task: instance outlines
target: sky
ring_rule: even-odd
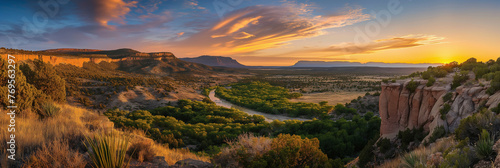
[[[500,1],[495,0],[308,0],[122,0],[5,0],[0,3],[0,47],[30,50],[41,50],[59,48],[115,49],[130,48],[143,52],[172,52],[178,57],[195,57],[203,55],[224,56],[232,57],[244,65],[255,66],[289,66],[300,60],[319,61],[379,62],[394,63],[447,63],[453,61],[462,62],[473,56],[482,62],[500,57],[498,46],[500,42]]]

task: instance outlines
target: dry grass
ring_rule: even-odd
[[[112,129],[113,125],[106,117],[90,111],[68,105],[56,105],[61,109],[59,114],[53,117],[42,119],[37,118],[36,115],[30,115],[16,116],[15,136],[16,144],[16,162],[6,161],[5,150],[0,153],[3,159],[0,160],[0,167],[7,167],[7,163],[14,164],[9,166],[20,167],[23,162],[32,164],[40,162],[42,160],[36,160],[32,157],[54,147],[53,143],[66,144],[71,144],[69,149],[63,148],[55,148],[59,151],[70,154],[76,152],[85,153],[86,149],[82,142],[83,142],[85,135],[90,135],[105,130],[111,130],[120,134],[134,135],[130,143],[135,144],[137,140],[144,139],[144,133],[137,131],[121,131]],[[183,159],[194,159],[204,161],[209,161],[210,159],[206,157],[201,157],[194,154],[188,150],[178,149],[170,149],[159,144],[153,142],[149,139],[152,150],[156,156],[164,156],[166,161],[171,164]],[[0,141],[5,142],[9,140],[10,133],[5,129],[0,129]],[[9,117],[0,117],[0,125],[9,125]],[[55,162],[64,163],[66,158],[54,157]],[[0,143],[0,149],[7,149],[6,143]],[[6,111],[0,110],[5,115]],[[75,154],[74,157],[82,157]],[[24,165],[29,167],[29,164]],[[47,157],[45,160],[49,160]],[[77,158],[72,159],[77,160]]]
[[[431,162],[428,162],[427,157],[438,152],[443,153],[449,148],[453,146],[455,146],[459,143],[453,138],[455,137],[445,137],[447,138],[443,138],[439,139],[434,143],[429,146],[425,147],[420,147],[404,155],[404,157],[409,156],[407,155],[412,155],[416,156],[421,159],[421,163],[426,164],[428,165],[426,166],[432,166],[429,164],[435,164]],[[402,164],[403,165],[404,160],[400,157],[398,157],[388,161],[379,166],[382,167],[394,168],[401,167]]]
[[[70,149],[69,145],[65,142],[55,141],[44,145],[41,149],[37,151],[29,158],[29,162],[22,167],[27,168],[59,168],[68,167],[79,168],[83,168],[87,165],[87,161],[84,159],[82,154],[74,150]]]
[[[223,149],[218,155],[214,156],[214,161],[218,166],[223,167],[240,167],[239,162],[241,159],[250,161],[254,159],[252,158],[258,157],[269,151],[271,148],[272,139],[265,137],[254,136],[253,134],[243,134],[239,135],[237,140],[228,142],[229,147]],[[242,152],[243,149],[246,154],[246,158],[240,158],[239,154]]]

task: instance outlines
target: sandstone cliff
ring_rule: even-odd
[[[449,131],[453,131],[458,127],[460,120],[476,112],[482,107],[492,108],[497,106],[500,101],[500,92],[489,96],[486,91],[490,84],[486,81],[475,81],[471,80],[460,86],[455,89],[451,89],[451,85],[452,75],[450,74],[445,78],[441,78],[433,85],[429,87],[426,86],[427,81],[420,79],[413,80],[418,83],[418,86],[412,94],[407,87],[410,79],[397,81],[393,83],[382,83],[382,89],[379,102],[379,111],[381,119],[381,137],[394,138],[400,130],[419,128],[423,127],[426,132],[430,132],[428,138],[436,127],[442,126]],[[447,103],[451,108],[442,120],[440,111]],[[442,98],[448,93],[452,93],[452,98],[446,102]]]

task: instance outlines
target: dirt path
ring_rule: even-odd
[[[266,121],[271,122],[276,119],[281,121],[288,120],[298,120],[303,121],[312,120],[310,119],[302,118],[286,117],[288,116],[270,114],[256,111],[246,108],[236,105],[232,104],[232,103],[225,100],[219,98],[215,96],[215,89],[210,91],[209,96],[210,100],[211,100],[216,103],[216,105],[228,108],[235,108],[246,113],[250,115],[260,115],[264,116]]]

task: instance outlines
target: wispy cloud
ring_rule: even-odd
[[[123,0],[79,0],[78,5],[80,10],[79,15],[84,19],[91,22],[97,23],[98,25],[111,28],[112,27],[108,23],[112,21],[123,24],[124,22],[125,15],[130,12],[132,7],[136,7],[137,1],[124,2]]]
[[[335,15],[313,16],[308,13],[312,10],[307,9],[308,5],[287,5],[283,6],[253,6],[240,9],[227,14],[222,20],[214,24],[208,29],[204,29],[184,40],[171,45],[185,47],[188,51],[189,48],[206,49],[206,54],[212,53],[222,55],[247,53],[281,46],[290,41],[300,39],[316,36],[322,34],[322,30],[331,28],[342,27],[363,21],[368,20],[371,16],[363,13],[363,8],[346,8]]]
[[[443,37],[439,37],[434,35],[405,35],[407,36],[396,37],[385,39],[381,39],[372,41],[368,43],[361,44],[349,43],[343,43],[323,48],[309,48],[295,51],[279,55],[288,56],[294,55],[299,57],[305,54],[324,55],[325,57],[340,56],[345,55],[360,54],[373,53],[378,51],[394,49],[414,47],[423,45],[434,44],[442,43]]]

